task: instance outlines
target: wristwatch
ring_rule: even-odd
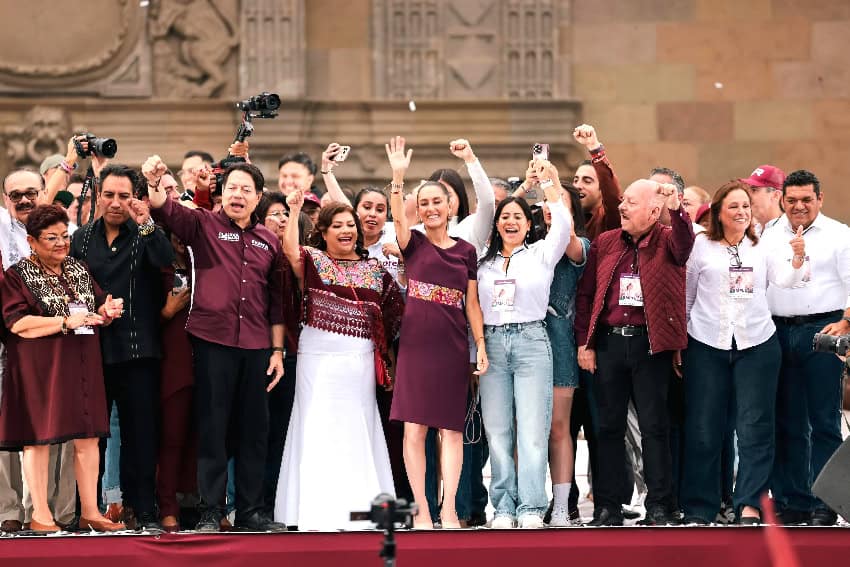
[[[149,217],[146,222],[139,226],[139,231],[140,235],[144,236],[148,236],[153,233],[156,229],[156,225],[153,220]]]

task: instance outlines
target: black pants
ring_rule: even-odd
[[[277,487],[288,428],[294,403],[296,379],[296,368],[297,358],[295,354],[287,354],[284,360],[284,377],[268,395],[269,425],[269,430],[264,483],[264,493],[265,505],[267,513],[273,513],[275,503]]]
[[[263,511],[263,488],[268,439],[269,418],[266,388],[269,381],[266,372],[269,363],[270,349],[248,350],[225,346],[192,337],[195,378],[195,396],[198,436],[198,487],[202,507],[215,509],[218,513],[224,514],[228,454],[232,453],[235,458],[236,508],[237,519]]]
[[[591,390],[593,377],[592,373],[579,369],[579,376],[580,385],[574,392],[573,404],[571,412],[571,418],[570,431],[573,443],[573,457],[575,461],[578,446],[577,442],[579,430],[583,429],[588,448],[590,469],[592,482],[595,484],[598,472],[597,467],[596,421],[598,421]],[[573,510],[578,510],[579,491],[574,470],[568,501],[568,509]]]
[[[659,505],[670,511],[672,506],[671,461],[669,442],[669,417],[667,401],[672,353],[666,352],[650,355],[647,335],[630,337],[608,334],[603,330],[597,341],[597,371],[592,381],[594,399],[598,412],[597,445],[598,473],[594,480],[594,502],[597,509],[619,510],[626,481],[625,450],[624,442],[629,399],[634,400],[641,432],[645,480],[649,491],[645,503],[648,509]]]
[[[108,409],[112,407],[113,400],[117,405],[121,442],[120,461],[120,480],[123,504],[132,508],[137,516],[156,513],[155,485],[158,448],[160,360],[151,358],[144,358],[117,364],[107,364],[103,366]],[[101,462],[103,464],[106,444],[104,438],[101,442]]]

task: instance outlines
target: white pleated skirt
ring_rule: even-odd
[[[380,492],[394,494],[393,480],[386,443],[376,401],[373,347],[371,340],[339,335],[307,326],[300,332],[295,399],[288,430],[276,495],[274,517],[276,521],[298,526],[299,530],[343,530],[372,528],[369,522],[350,522],[349,512],[367,510],[371,502]]]

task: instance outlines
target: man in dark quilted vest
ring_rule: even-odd
[[[625,481],[625,454],[624,441],[628,403],[633,400],[638,413],[642,439],[645,480],[648,488],[645,525],[674,524],[667,399],[673,352],[687,346],[685,307],[685,266],[695,239],[691,222],[681,205],[676,186],[638,179],[628,187],[619,208],[622,228],[605,232],[592,243],[577,295],[575,327],[579,366],[595,375],[592,383],[599,419],[597,431],[598,473],[594,480],[594,518],[590,526],[623,525],[620,501]],[[671,217],[671,227],[657,222],[665,208]]]

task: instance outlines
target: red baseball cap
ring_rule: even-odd
[[[780,169],[771,165],[761,165],[754,170],[749,178],[738,180],[753,187],[771,187],[775,189],[782,189],[785,178],[784,172]]]
[[[311,192],[304,192],[304,205],[310,203],[320,208],[321,204],[320,198]]]

